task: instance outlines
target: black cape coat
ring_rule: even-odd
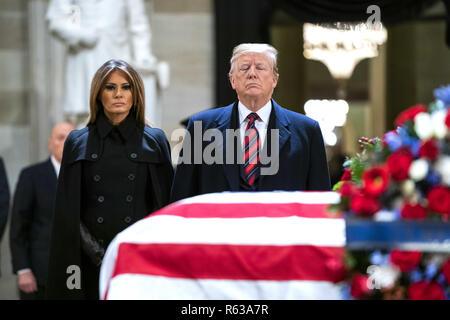
[[[59,175],[53,220],[47,288],[47,299],[85,299],[83,288],[79,289],[73,288],[68,283],[73,284],[71,276],[75,274],[74,267],[81,267],[80,230],[81,191],[82,167],[82,161],[96,161],[101,157],[102,149],[102,142],[94,123],[80,130],[75,130],[70,133],[65,143],[61,167]],[[169,144],[162,130],[145,126],[142,130],[141,145],[126,146],[128,155],[134,153],[138,156],[129,160],[147,163],[152,187],[154,207],[152,213],[168,204],[173,175]]]

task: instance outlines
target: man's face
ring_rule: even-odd
[[[239,100],[244,101],[248,99],[260,98],[264,101],[268,101],[271,98],[273,91],[277,84],[278,77],[274,74],[272,65],[270,60],[264,53],[248,53],[240,56],[236,61],[230,76],[230,82],[233,88],[237,93]]]
[[[48,147],[51,153],[55,158],[59,162],[61,162],[62,158],[64,143],[68,134],[75,128],[68,123],[61,123],[56,125],[53,129],[49,140],[48,141]]]

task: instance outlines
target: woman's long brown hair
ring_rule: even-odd
[[[102,90],[111,73],[115,71],[122,71],[125,75],[131,87],[133,105],[130,111],[135,115],[137,122],[143,125],[146,125],[145,116],[145,94],[143,80],[137,71],[126,62],[122,60],[111,59],[103,64],[96,72],[92,80],[90,92],[90,114],[88,124],[94,123],[99,111],[103,109],[103,106],[100,99],[100,95]]]

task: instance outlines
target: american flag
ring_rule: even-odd
[[[206,194],[182,200],[165,207],[132,225],[117,235],[108,248],[101,267],[100,280],[100,298],[105,299],[134,299],[183,300],[212,299],[216,300],[311,299],[341,299],[340,286],[337,282],[342,274],[342,262],[345,244],[345,225],[343,217],[330,215],[327,211],[328,204],[339,202],[339,194],[332,192],[227,192]]]

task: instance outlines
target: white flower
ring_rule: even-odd
[[[396,218],[396,216],[394,212],[393,211],[379,210],[373,217],[374,221],[378,221],[389,222],[394,221]]]
[[[422,113],[417,114],[414,119],[414,127],[416,132],[420,139],[425,140],[431,138],[433,135],[433,126],[432,122],[431,117],[428,113],[424,112],[420,112]]]
[[[431,117],[432,127],[435,135],[438,139],[442,139],[446,136],[447,130],[447,126],[445,125],[446,111],[447,110],[440,110],[435,112],[431,115]]]
[[[450,156],[441,156],[435,164],[435,169],[442,179],[442,181],[445,185],[450,186]]]
[[[427,161],[423,159],[418,159],[414,161],[413,161],[410,167],[409,172],[409,176],[412,180],[416,181],[420,181],[424,179],[427,175],[428,173],[429,165]]]
[[[409,197],[412,196],[415,190],[415,183],[410,179],[406,179],[401,185],[401,190],[403,194],[405,197]]]
[[[386,266],[370,265],[367,269],[367,273],[369,274],[369,278],[367,284],[370,289],[376,289],[389,288],[393,286],[400,275],[400,271],[397,267],[392,265]]]

